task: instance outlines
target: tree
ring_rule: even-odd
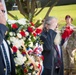
[[[18,6],[18,8],[20,12],[25,18],[29,19],[30,22],[32,22],[34,17],[38,15],[43,9],[51,3],[51,4],[46,14],[45,16],[44,14],[44,18],[47,18],[45,17],[49,16],[49,14],[52,8],[57,4],[59,0],[48,0],[46,4],[44,5],[46,6],[41,7],[40,6],[41,6],[41,4],[40,0],[16,0],[16,2]],[[40,7],[40,9],[40,10],[37,9]],[[38,23],[38,22],[39,21],[35,22]],[[14,17],[14,16],[13,15],[13,17]]]
[[[15,1],[16,0],[5,0],[6,5],[7,9],[7,10],[11,10],[12,7]]]

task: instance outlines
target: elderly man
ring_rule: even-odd
[[[43,63],[44,69],[42,73],[42,75],[63,75],[63,65],[62,52],[60,44],[61,39],[60,41],[60,35],[57,35],[57,34],[56,30],[58,21],[57,18],[53,17],[47,17],[44,21],[43,31],[42,32],[41,37],[40,37],[43,43],[43,50],[42,54],[44,57],[44,59]]]
[[[6,31],[8,30],[6,26],[4,25],[6,25],[6,21],[4,13],[5,13],[4,7],[3,6],[1,2],[0,3],[0,75],[15,75],[15,65],[13,59],[13,57],[11,53],[10,48],[9,48],[7,43],[4,38],[5,38]]]

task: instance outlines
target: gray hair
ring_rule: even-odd
[[[57,20],[57,18],[52,16],[50,16],[44,19],[43,27],[43,30],[47,30],[46,29],[45,25],[47,24],[48,25],[53,25],[53,24],[52,20],[55,19]]]

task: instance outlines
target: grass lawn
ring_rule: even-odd
[[[60,26],[61,28],[65,23],[65,19],[64,19],[67,14],[71,15],[71,16],[73,19],[73,24],[76,25],[76,4],[72,4],[74,5],[69,5],[61,6],[57,6],[53,7],[53,8],[50,13],[50,16],[54,16],[58,18]],[[39,18],[43,19],[45,14],[47,13],[45,12],[49,9],[48,8],[47,6],[39,15],[34,18],[37,19],[41,19]],[[23,18],[23,17],[20,13],[19,11],[8,11],[10,12],[14,15],[19,17],[17,18]],[[9,19],[13,19],[9,16],[8,17]]]

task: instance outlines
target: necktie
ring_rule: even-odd
[[[57,45],[55,45],[56,50],[57,54],[57,59],[58,57],[56,65],[58,67],[60,67],[61,62],[60,58],[61,60],[59,52]]]
[[[10,75],[10,66],[7,54],[3,43],[2,46],[4,54],[6,65],[7,71],[7,75]]]

